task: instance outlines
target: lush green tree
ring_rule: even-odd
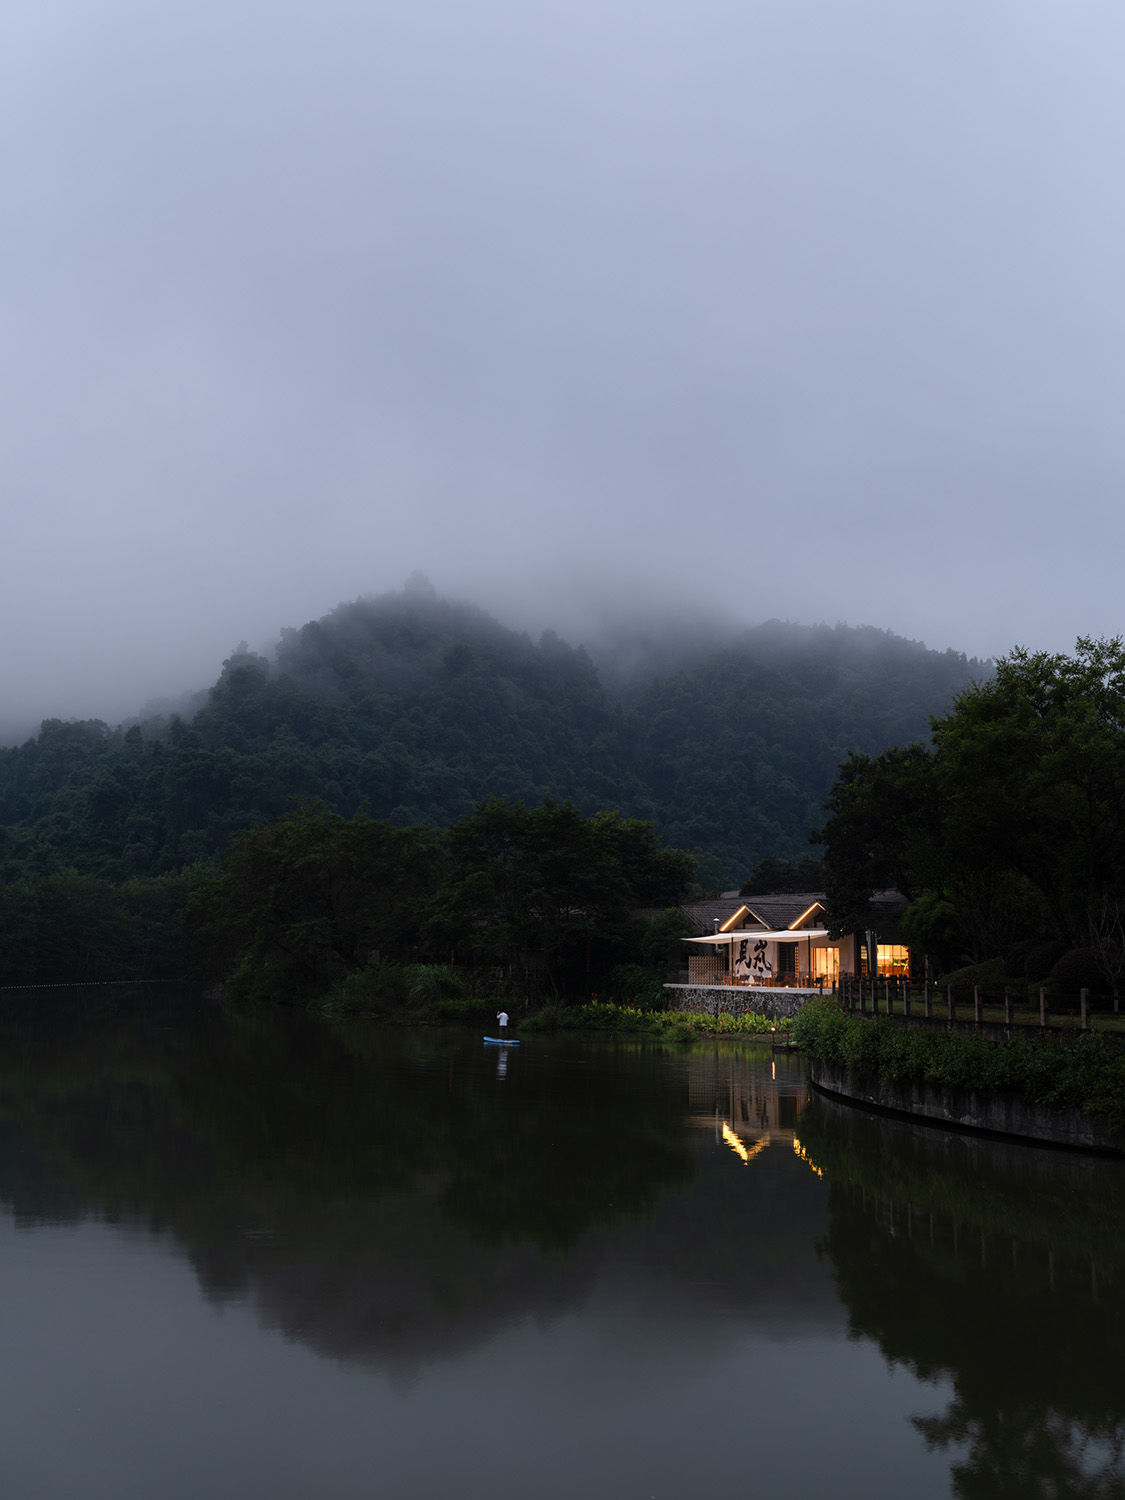
[[[823,862],[810,856],[806,856],[799,861],[769,857],[758,861],[739,891],[740,896],[749,896],[774,892],[808,892],[822,890],[826,873]]]
[[[119,885],[71,870],[29,877],[0,887],[0,983],[11,985],[183,978],[189,963],[179,934],[178,915],[199,872],[187,871],[154,879],[129,881]]]
[[[649,921],[642,934],[638,944],[639,955],[644,963],[655,969],[666,971],[670,968],[678,969],[685,966],[683,940],[695,934],[695,925],[681,908],[670,907]]]
[[[452,826],[448,833],[449,866],[427,932],[429,942],[452,948],[460,943],[492,962],[519,954],[538,954],[555,984],[563,988],[589,961],[601,965],[625,954],[637,938],[631,910],[683,900],[691,886],[692,860],[681,851],[661,848],[653,826],[606,812],[585,816],[571,804],[546,800],[536,808],[492,798]]]
[[[222,871],[197,884],[185,908],[184,923],[210,976],[229,979],[235,997],[293,1000],[319,993],[332,983],[378,959],[383,952],[415,944],[439,872],[441,857],[436,834],[430,829],[390,827],[360,812],[348,820],[324,807],[306,803],[273,822],[236,833]]]
[[[1125,647],[1120,640],[1081,639],[1073,656],[1016,650],[999,662],[992,681],[971,686],[959,695],[952,713],[935,721],[933,734],[943,797],[945,857],[949,865],[984,873],[1016,872],[1040,894],[1057,935],[1073,945],[1087,941],[1093,913],[1107,892],[1125,892]]]
[[[871,899],[877,889],[898,889],[910,900],[935,884],[941,863],[941,794],[934,755],[926,746],[915,744],[874,756],[849,754],[825,803],[830,816],[815,837],[824,847],[826,902],[830,929],[835,935],[865,930],[871,923]]]
[[[994,678],[965,687],[946,716],[932,721],[933,746],[913,745],[874,756],[852,755],[845,761],[826,803],[830,815],[818,837],[825,847],[830,918],[835,932],[865,928],[871,896],[880,887],[898,887],[913,903],[906,923],[914,939],[943,952],[962,944],[975,959],[1001,954],[1018,938],[1047,931],[1072,946],[1084,943],[1106,951],[1107,975],[1119,958],[1114,937],[1125,902],[1125,648],[1120,640],[1079,640],[1074,656],[1016,650],[998,663]]]

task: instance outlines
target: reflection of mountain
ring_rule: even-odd
[[[405,1371],[478,1344],[517,1319],[550,1320],[609,1290],[624,1309],[659,1302],[665,1315],[766,1319],[776,1328],[840,1322],[830,1282],[811,1251],[823,1227],[823,1188],[793,1152],[792,1133],[776,1123],[795,1115],[805,1091],[797,1076],[774,1085],[771,1062],[731,1050],[678,1052],[546,1042],[527,1048],[502,1081],[475,1039],[455,1035],[327,1027],[271,1018],[197,1021],[188,1027],[138,1015],[131,1020],[52,1030],[9,1025],[0,1036],[0,1195],[25,1222],[98,1216],[144,1223],[183,1244],[210,1299],[250,1299],[264,1322],[330,1356]],[[776,1127],[747,1167],[710,1128],[721,1104],[723,1123],[751,1141],[762,1107]]]
[[[954,1456],[954,1493],[977,1500],[1125,1496],[1125,1396],[1120,1379],[1125,1320],[1125,1163],[971,1138],[869,1115],[817,1098],[801,1118],[800,1141],[830,1181],[828,1249],[855,1333],[874,1339],[888,1359],[905,1364],[925,1380],[949,1374],[956,1390],[946,1415],[917,1423],[930,1445],[967,1450]]]

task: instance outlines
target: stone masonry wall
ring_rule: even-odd
[[[807,1001],[820,995],[822,991],[792,989],[677,985],[664,985],[670,1008],[713,1015],[727,1014],[737,1016],[753,1013],[775,1020],[795,1017]]]

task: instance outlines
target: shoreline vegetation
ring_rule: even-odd
[[[588,1031],[633,1034],[647,1034],[667,1040],[690,1041],[697,1039],[738,1036],[766,1039],[775,1034],[786,1035],[792,1030],[792,1019],[774,1020],[756,1013],[715,1015],[677,1010],[647,1010],[627,1005],[593,1001],[582,1005],[548,1005],[529,1016],[522,1026],[525,1031]]]
[[[1125,1049],[1097,1034],[1025,1035],[996,1041],[978,1033],[908,1026],[889,1018],[848,1014],[834,999],[812,1000],[797,1017],[793,1037],[810,1058],[846,1072],[895,1083],[914,1081],[988,1093],[1013,1095],[1050,1110],[1077,1109],[1105,1123],[1117,1125],[1125,1118]]]
[[[600,1032],[684,1042],[711,1038],[788,1036],[793,1030],[793,1019],[773,1020],[760,1014],[713,1015],[593,999],[585,1003],[548,1002],[520,1015],[509,1002],[497,997],[469,997],[455,978],[439,966],[418,966],[401,972],[401,980],[392,998],[385,988],[378,993],[345,984],[310,1006],[313,1013],[332,1019],[375,1020],[391,1024],[428,1026],[493,1022],[497,1011],[508,1008],[512,1012],[511,1034]]]

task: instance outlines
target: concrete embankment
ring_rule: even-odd
[[[848,1072],[812,1058],[808,1066],[812,1085],[827,1094],[864,1106],[919,1118],[938,1124],[1080,1149],[1125,1153],[1125,1127],[1109,1124],[1074,1108],[1054,1110],[1009,1092],[963,1089],[922,1080],[891,1080]]]

